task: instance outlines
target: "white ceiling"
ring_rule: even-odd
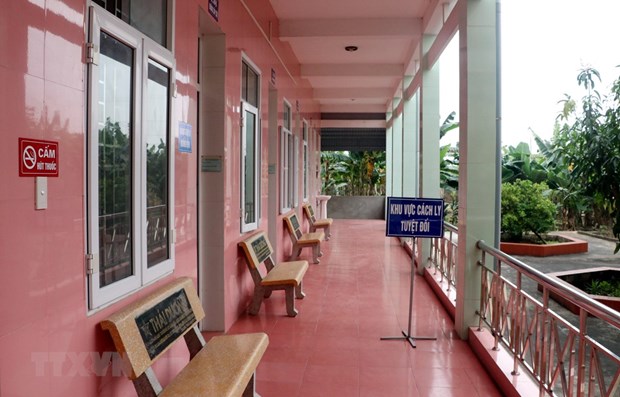
[[[290,46],[300,62],[302,78],[308,81],[321,108],[321,112],[385,112],[394,96],[399,96],[403,75],[413,75],[422,34],[436,32],[450,7],[450,0],[270,0],[279,21],[278,32],[281,39]],[[343,48],[351,45],[359,47],[356,52],[348,52]]]

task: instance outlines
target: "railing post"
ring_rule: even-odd
[[[540,320],[541,327],[540,328],[540,333],[537,339],[540,340],[540,366],[539,375],[540,379],[539,392],[540,397],[544,397],[546,394],[546,386],[549,382],[549,379],[547,375],[548,362],[548,349],[550,346],[550,338],[547,338],[548,315],[549,305],[549,292],[548,288],[543,288],[543,298],[542,317]]]
[[[452,281],[452,262],[453,258],[452,237],[452,231],[450,231],[449,234],[449,240],[446,241],[446,249],[447,253],[446,254],[446,275],[448,287],[447,286],[447,291],[451,291]]]
[[[481,273],[481,292],[479,308],[479,318],[478,331],[481,331],[482,327],[482,323],[485,318],[486,320],[486,306],[487,304],[486,299],[486,295],[488,295],[488,283],[487,270],[485,266],[484,267],[485,261],[485,251],[481,251],[481,258],[477,265],[482,266]]]
[[[515,324],[513,332],[513,342],[515,351],[513,357],[513,368],[512,375],[519,375],[518,366],[520,357],[522,352],[521,349],[522,335],[521,337],[523,318],[526,310],[525,303],[525,299],[522,293],[522,278],[521,273],[517,272],[517,295],[515,305]]]
[[[502,323],[501,314],[502,295],[501,272],[501,262],[499,262],[499,266],[495,269],[495,273],[493,273],[491,290],[492,298],[492,315],[491,313],[492,326],[494,333],[495,338],[493,350],[499,350],[499,343],[502,336],[501,327],[501,321]]]
[[[579,328],[579,342],[577,362],[578,362],[577,375],[577,397],[581,397],[585,395],[585,372],[586,370],[585,365],[586,353],[585,355],[586,343],[587,313],[584,309],[580,307],[579,312],[580,321]]]

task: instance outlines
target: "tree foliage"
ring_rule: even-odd
[[[584,194],[599,200],[604,200],[600,204],[607,209],[614,220],[613,234],[619,241],[616,245],[616,253],[620,248],[620,180],[618,176],[620,172],[620,78],[614,82],[609,96],[604,97],[594,88],[600,80],[599,72],[592,68],[585,68],[577,75],[577,83],[586,91],[581,101],[581,107],[567,95],[563,101],[563,110],[559,117],[562,124],[554,139],[554,153],[556,158],[565,156],[570,172],[571,182],[583,187]]]
[[[452,193],[458,191],[459,159],[459,155],[458,146],[454,146],[450,144],[440,146],[439,154],[440,158],[440,187],[448,193]],[[440,127],[440,140],[450,131],[459,127],[459,122],[455,120],[456,116],[456,112],[452,111],[443,122]]]
[[[543,234],[553,229],[556,212],[556,208],[552,201],[547,197],[548,187],[545,183],[534,183],[528,180],[518,180],[512,183],[502,183],[501,209],[502,213],[501,226],[503,241],[520,241],[525,233],[532,232],[544,243]]]
[[[544,160],[541,155],[532,153],[527,143],[521,142],[515,147],[511,146],[503,147],[502,168],[502,182],[513,182],[517,180],[529,180],[536,183],[547,181],[548,171],[544,164]]]
[[[349,152],[338,151],[332,152],[321,152],[321,163],[323,187],[322,189],[323,193],[331,195],[348,196],[360,195],[364,196],[385,194],[385,169],[386,163],[384,151]]]

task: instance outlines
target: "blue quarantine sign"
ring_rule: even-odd
[[[444,204],[442,199],[409,198],[399,197],[387,197],[387,207],[386,236],[403,237],[424,237],[428,238],[439,237],[443,237],[443,214]]]

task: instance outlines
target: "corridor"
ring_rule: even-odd
[[[401,336],[401,330],[407,332],[408,320],[410,276],[410,259],[396,238],[385,238],[385,221],[335,220],[332,229],[332,238],[323,244],[323,256],[319,265],[311,264],[304,280],[305,299],[296,301],[299,314],[296,318],[285,317],[284,292],[277,291],[265,301],[258,316],[242,315],[228,333],[264,331],[269,335],[270,343],[257,372],[257,392],[263,396],[387,397],[410,396],[446,397],[450,396],[489,397],[501,395],[465,341],[459,340],[453,329],[453,322],[424,280],[416,277],[414,284],[414,303],[411,335],[434,337],[438,340],[417,340],[415,350],[404,340],[379,340],[387,336]],[[308,259],[308,254],[304,253],[301,258]]]

